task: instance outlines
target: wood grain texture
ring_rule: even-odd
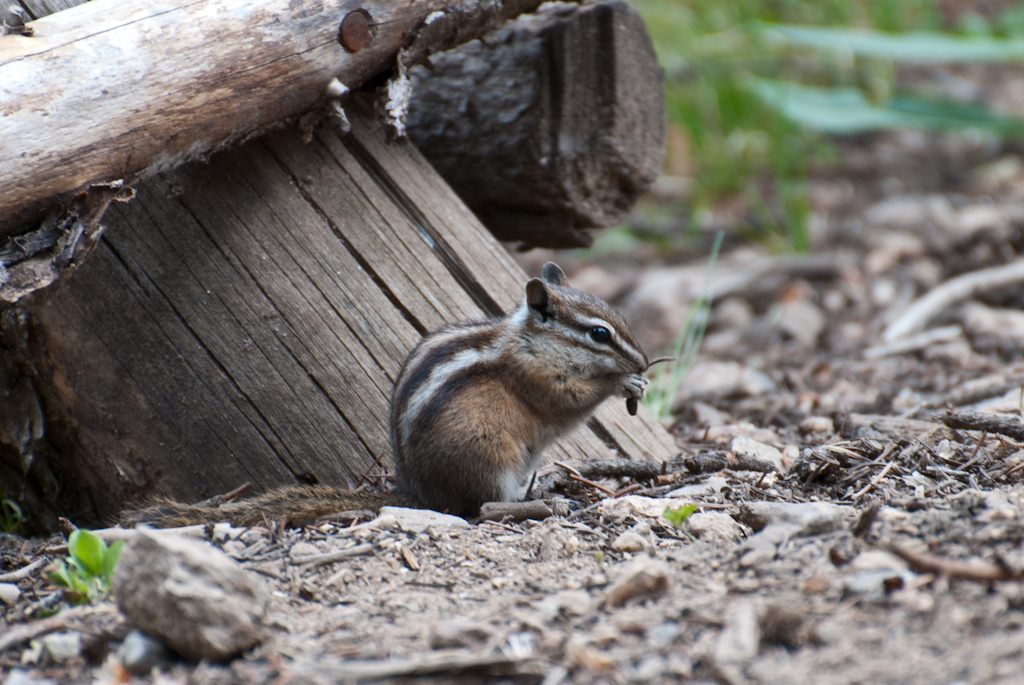
[[[61,288],[29,297],[24,309],[32,321],[29,357],[45,423],[57,480],[63,483],[57,506],[81,520],[111,518],[123,503],[155,492],[194,502],[253,480],[258,490],[299,482],[351,484],[378,459],[389,467],[388,399],[402,360],[424,333],[447,322],[501,314],[517,306],[527,277],[411,145],[387,145],[383,129],[367,116],[353,110],[353,134],[341,138],[331,127],[320,127],[308,146],[290,129],[215,155],[209,164],[191,164],[142,183],[136,200],[108,211],[106,235],[92,257]],[[548,451],[549,459],[613,459],[615,450],[638,459],[666,459],[675,452],[670,436],[646,415],[627,417],[618,399],[602,409],[597,419]],[[645,454],[613,425],[616,419],[648,446]]]
[[[309,110],[323,98],[325,88],[335,76],[352,89],[385,70],[412,31],[431,12],[452,4],[452,0],[412,0],[400,4],[378,0],[325,3],[314,0],[94,0],[31,22],[34,37],[6,36],[0,41],[0,119],[5,133],[0,143],[0,217],[48,197],[81,189],[89,183],[134,178],[172,168],[183,160],[204,158],[211,152]],[[368,46],[356,53],[347,53],[336,38],[342,18],[356,8],[368,11],[375,26]]]

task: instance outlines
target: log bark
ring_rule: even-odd
[[[665,110],[662,74],[640,14],[623,0],[613,0],[590,5],[547,4],[535,14],[518,18],[493,34],[431,58],[432,67],[412,70],[413,95],[407,124],[411,140],[499,240],[522,241],[526,246],[573,247],[589,245],[591,238],[583,229],[620,224],[660,172],[665,148]]]
[[[189,160],[206,159],[212,152],[278,125],[313,108],[325,98],[325,90],[335,77],[352,90],[390,67],[400,49],[415,41],[414,32],[432,12],[443,11],[430,25],[431,37],[413,50],[409,59],[475,36],[442,31],[446,23],[468,22],[467,15],[477,15],[480,27],[536,7],[540,0],[493,0],[465,6],[455,0],[411,0],[401,3],[373,0],[324,3],[319,0],[196,0],[185,4],[172,0],[94,0],[31,22],[33,36],[0,36],[0,112],[4,126],[0,142],[0,238],[43,216],[48,198],[67,196],[93,184],[122,179],[129,183]],[[371,25],[369,43],[352,53],[339,43],[339,28],[344,17],[356,10],[365,13]],[[444,19],[449,8],[455,17],[449,22]]]
[[[376,463],[389,465],[388,399],[402,360],[424,333],[447,322],[505,313],[519,302],[526,276],[412,146],[387,145],[382,128],[363,113],[352,117],[353,133],[343,137],[322,125],[307,146],[291,128],[141,183],[134,201],[112,206],[105,217],[107,231],[90,258],[66,281],[24,299],[0,318],[0,373],[13,392],[0,396],[0,480],[12,495],[50,517],[64,515],[79,523],[110,519],[124,503],[156,492],[195,502],[252,480],[257,490],[294,482],[353,483]],[[639,459],[667,459],[675,452],[672,438],[648,416],[629,417],[621,400],[607,402],[587,426],[549,451],[554,459],[614,458],[616,452]]]

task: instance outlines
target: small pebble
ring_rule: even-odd
[[[126,670],[135,675],[144,675],[150,673],[154,667],[165,663],[171,660],[171,654],[167,647],[159,640],[134,629],[127,634],[117,654]]]
[[[12,606],[17,603],[21,596],[21,591],[17,585],[12,583],[0,583],[0,600],[5,604]]]
[[[615,582],[609,587],[604,596],[604,606],[609,607],[619,607],[634,599],[662,595],[670,588],[669,570],[667,565],[662,561],[643,556],[634,560],[622,570]]]
[[[81,654],[82,634],[76,631],[67,631],[69,632],[54,633],[41,638],[46,659],[55,664],[63,664]]]
[[[634,553],[643,551],[647,549],[647,543],[645,539],[634,531],[625,531],[616,538],[612,544],[612,548],[616,550]]]

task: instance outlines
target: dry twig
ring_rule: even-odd
[[[24,567],[8,573],[0,574],[0,582],[9,583],[16,582],[28,578],[34,571],[47,563],[46,559],[40,558]]]
[[[1024,573],[1016,573],[994,563],[975,557],[962,560],[950,559],[923,552],[913,551],[893,543],[886,543],[881,546],[907,562],[911,570],[918,573],[932,573],[939,577],[954,578],[984,582],[999,580],[1024,580]]]
[[[959,429],[978,430],[1001,435],[1017,440],[1024,440],[1024,425],[1019,418],[1011,416],[1001,416],[971,411],[963,411],[949,410],[945,413],[936,417],[950,428]]]
[[[981,292],[1024,282],[1024,260],[1019,260],[1003,266],[968,273],[950,280],[938,286],[916,302],[886,328],[882,336],[883,341],[892,342],[919,330],[933,317],[948,307]]]

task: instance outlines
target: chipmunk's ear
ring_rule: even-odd
[[[544,281],[534,278],[529,281],[526,286],[526,301],[530,311],[538,317],[542,323],[546,322],[549,318],[554,318],[554,312],[552,298],[547,285]]]
[[[552,262],[547,262],[542,269],[542,279],[548,283],[561,286],[568,286],[568,282],[562,269],[556,264]]]

